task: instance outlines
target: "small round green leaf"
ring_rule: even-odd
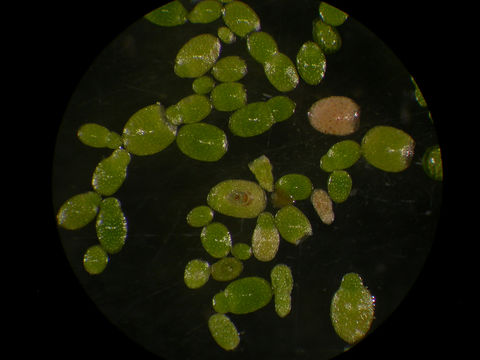
[[[205,75],[195,79],[192,84],[192,88],[194,92],[198,94],[203,95],[210,93],[215,86],[215,81],[209,76]]]
[[[109,261],[109,257],[105,250],[99,245],[94,245],[89,247],[85,253],[83,259],[83,264],[84,268],[89,274],[94,275],[98,275],[104,271]]]
[[[313,27],[313,37],[314,41],[318,44],[324,53],[328,55],[339,51],[342,45],[342,40],[338,30],[334,27],[326,23],[320,19],[319,19],[314,22]]]
[[[211,275],[215,280],[220,281],[230,281],[236,278],[240,275],[243,270],[243,263],[235,257],[225,257],[215,262],[211,267]]]
[[[175,110],[170,110],[172,107],[167,108],[167,119],[175,125],[185,124],[189,124],[199,122],[206,118],[210,114],[212,107],[209,98],[204,95],[192,94],[181,99],[174,107]],[[169,114],[169,110],[173,112]]]
[[[232,32],[241,37],[243,37],[253,31],[258,31],[260,28],[260,20],[258,16],[255,12],[250,6],[243,2],[239,1],[232,1],[224,6],[223,17],[226,26],[228,26]]]
[[[225,26],[220,26],[217,32],[217,36],[219,37],[221,41],[227,44],[231,44],[235,42],[236,41],[236,37],[234,33],[227,27]]]
[[[328,151],[320,160],[320,167],[325,171],[330,172],[334,170],[342,170],[348,168],[354,164],[360,158],[361,154],[361,149],[360,144],[352,140],[346,140],[335,143]]]
[[[216,62],[212,69],[212,74],[217,81],[226,82],[234,82],[239,80],[243,78],[247,73],[247,66],[245,60],[244,60],[238,56],[228,56],[222,58]]]
[[[232,248],[231,252],[234,257],[240,260],[247,260],[251,257],[252,253],[252,250],[249,244],[238,242],[240,243],[235,243]]]
[[[346,201],[350,194],[352,186],[352,180],[349,174],[344,170],[334,170],[329,176],[327,186],[328,194],[332,200],[336,203],[341,203]]]
[[[246,105],[247,101],[247,94],[243,84],[236,82],[228,82],[217,85],[212,91],[210,95],[211,101],[214,107],[219,111],[234,111]]]
[[[187,214],[187,222],[190,226],[195,227],[203,227],[207,225],[212,221],[214,214],[213,210],[209,207],[205,205],[201,205],[194,208]]]
[[[222,314],[215,314],[210,316],[208,323],[209,330],[213,338],[218,345],[223,349],[227,351],[234,350],[238,345],[240,341],[240,337],[238,332],[235,326],[232,322],[226,315]]]
[[[275,190],[281,191],[291,197],[296,201],[299,200],[303,200],[309,198],[312,191],[313,187],[312,183],[310,179],[304,175],[300,174],[287,174],[278,179],[275,185]]]
[[[229,254],[232,244],[230,233],[226,226],[218,222],[214,222],[209,224],[202,229],[201,236],[201,241],[204,248],[212,257],[216,258],[220,258],[224,257]]]
[[[271,98],[267,101],[267,105],[268,105],[271,111],[274,118],[275,122],[281,122],[286,120],[294,114],[296,106],[295,102],[286,96],[276,96]]]
[[[214,310],[218,313],[224,314],[228,312],[228,302],[226,297],[223,291],[221,291],[214,295],[212,299],[212,306]]]
[[[201,287],[209,280],[210,274],[210,266],[208,262],[204,260],[200,259],[194,259],[189,261],[186,266],[184,272],[184,281],[187,287],[191,289],[197,289]]]

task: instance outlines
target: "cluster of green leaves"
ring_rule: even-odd
[[[96,218],[95,227],[99,244],[93,245],[86,249],[83,259],[83,264],[86,271],[93,275],[103,272],[109,261],[109,254],[116,254],[123,248],[127,235],[127,220],[122,210],[120,201],[112,196],[121,186],[126,178],[128,164],[130,163],[130,155],[122,146],[122,139],[120,135],[97,124],[88,123],[83,125],[78,131],[77,136],[86,145],[98,148],[106,147],[114,150],[112,154],[99,162],[93,173],[91,183],[93,190],[72,196],[62,204],[57,214],[57,224],[63,228],[70,230],[76,230],[84,227]]]
[[[215,295],[212,301],[214,311],[219,314],[232,313],[237,314],[250,313],[267,305],[273,295],[277,314],[281,317],[287,316],[291,309],[290,296],[293,286],[293,278],[289,267],[284,264],[278,264],[271,270],[272,283],[258,277],[235,279],[241,275],[244,266],[242,262],[249,259],[251,255],[259,261],[266,262],[274,260],[279,248],[281,238],[292,245],[299,245],[301,241],[312,234],[312,227],[306,215],[294,204],[298,201],[309,199],[314,186],[306,175],[293,173],[282,176],[275,182],[273,174],[273,167],[267,156],[263,155],[250,162],[248,167],[256,181],[235,179],[222,181],[210,189],[205,204],[194,207],[186,216],[186,221],[190,226],[201,229],[200,235],[201,243],[206,252],[215,261],[211,266],[208,259],[192,259],[185,266],[184,279],[186,286],[192,289],[198,289],[206,283],[210,277],[218,281],[233,281],[220,293]],[[214,220],[216,213],[237,218],[257,220],[250,240],[234,242],[228,229],[223,223]],[[230,319],[221,317],[227,328],[224,333],[216,326],[212,335],[219,345],[223,347],[221,339],[217,341],[216,336],[226,333],[231,333],[230,328],[234,326]],[[277,209],[275,215],[266,210],[268,203],[269,192],[273,208]],[[249,292],[248,303],[244,302],[246,292]]]
[[[320,159],[320,168],[329,173],[327,184],[327,194],[334,203],[342,203],[347,200],[351,192],[352,186],[352,179],[347,170],[352,166],[362,157],[371,165],[381,170],[388,172],[401,172],[408,168],[413,157],[415,142],[408,134],[401,130],[390,126],[375,126],[367,131],[363,137],[360,144],[352,140],[342,140],[334,144],[330,148]],[[323,217],[319,211],[320,204],[315,205],[314,205],[321,218]]]
[[[267,101],[248,103],[246,91],[241,81],[248,71],[245,60],[237,56],[221,57],[222,44],[231,44],[239,38],[244,40],[249,54],[262,65],[267,79],[276,90],[283,93],[293,91],[302,78],[308,85],[318,85],[325,76],[327,55],[337,52],[342,47],[342,40],[337,28],[347,20],[348,15],[323,1],[319,6],[319,18],[313,22],[312,41],[305,42],[298,51],[295,64],[279,48],[272,36],[260,30],[260,19],[253,9],[244,2],[232,0],[201,0],[189,12],[180,1],[175,0],[147,14],[145,18],[156,25],[169,27],[192,23],[210,23],[222,18],[225,25],[219,27],[216,35],[202,34],[194,37],[181,47],[175,58],[174,73],[182,78],[193,78],[192,93],[165,108],[159,103],[148,105],[134,113],[125,124],[121,135],[95,123],[84,124],[77,132],[78,139],[87,146],[112,149],[112,154],[99,162],[92,175],[92,190],[73,196],[62,204],[57,214],[58,225],[69,230],[80,229],[96,219],[96,231],[99,243],[86,249],[83,260],[85,270],[92,275],[103,272],[109,261],[109,256],[123,249],[127,235],[127,221],[118,199],[112,196],[124,183],[132,154],[139,156],[156,154],[175,142],[182,153],[195,160],[211,162],[220,160],[228,149],[228,140],[224,130],[203,121],[213,110],[230,112],[228,127],[235,136],[252,137],[268,131],[274,124],[289,119],[295,111],[295,103],[285,95],[274,96]],[[282,239],[296,246],[313,233],[310,221],[294,203],[309,199],[325,225],[334,222],[333,203],[342,203],[350,196],[352,180],[347,170],[362,156],[374,167],[391,172],[404,171],[409,165],[413,154],[414,140],[401,130],[385,126],[377,126],[367,131],[360,144],[350,140],[342,140],[333,145],[320,160],[320,168],[329,173],[326,190],[314,188],[309,178],[301,174],[287,174],[274,181],[271,162],[264,154],[247,165],[257,181],[241,180],[227,180],[213,187],[207,197],[207,204],[194,207],[187,216],[188,225],[201,229],[200,238],[205,251],[216,261],[211,264],[205,259],[194,259],[186,264],[184,278],[186,286],[192,289],[200,288],[212,277],[215,281],[230,282],[223,291],[213,296],[212,305],[215,312],[208,321],[210,332],[219,346],[226,350],[234,350],[240,342],[238,331],[225,313],[242,314],[256,311],[275,299],[275,310],[280,317],[287,316],[291,309],[290,294],[293,288],[293,278],[289,267],[281,263],[272,268],[270,282],[259,277],[238,278],[244,269],[243,262],[254,256],[259,261],[273,261]],[[355,343],[366,334],[373,319],[373,298],[356,274],[347,274],[332,300],[331,315],[335,330],[346,342]],[[257,219],[250,242],[233,242],[229,231],[223,223],[213,221],[215,212],[239,218]],[[423,158],[424,171],[434,180],[442,180],[440,148],[436,146],[428,149]],[[413,78],[416,99],[421,107],[427,105]],[[265,210],[268,202],[267,192],[276,211],[275,215]]]
[[[260,22],[257,14],[245,2],[237,1],[222,2],[215,0],[205,0],[198,2],[189,12],[180,1],[176,0],[166,4],[146,15],[145,18],[155,24],[162,26],[178,26],[188,23],[210,23],[222,18],[225,25],[218,28],[217,36],[210,34],[201,34],[192,38],[180,48],[175,59],[174,71],[180,78],[194,78],[192,86],[194,94],[187,96],[166,108],[166,119],[173,127],[178,127],[177,142],[178,148],[189,157],[202,161],[218,161],[228,150],[228,140],[224,131],[216,126],[203,122],[213,109],[231,113],[228,124],[230,130],[235,136],[252,137],[268,131],[275,123],[288,119],[295,112],[295,103],[286,96],[276,96],[266,101],[248,103],[246,90],[240,81],[248,72],[245,60],[237,56],[221,57],[223,43],[230,44],[238,38],[245,38],[258,33]],[[278,72],[286,72],[279,68]]]

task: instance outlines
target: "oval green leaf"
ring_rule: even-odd
[[[252,250],[249,244],[238,242],[240,243],[235,243],[232,248],[231,252],[234,257],[240,260],[247,260],[251,257],[252,253]]]
[[[325,54],[332,54],[339,51],[342,45],[342,40],[338,30],[334,27],[326,23],[320,19],[319,19],[314,22],[313,27],[313,37],[314,41],[318,44]]]
[[[235,257],[225,257],[215,262],[211,267],[211,275],[215,280],[224,282],[226,281],[230,281],[236,278],[240,275],[243,270],[243,263]]]
[[[227,27],[225,26],[220,26],[217,32],[217,36],[219,37],[221,41],[227,44],[231,44],[235,42],[236,41],[236,37],[234,33]]]
[[[293,289],[293,278],[291,270],[287,265],[283,264],[277,264],[271,271],[270,275],[271,281],[274,297],[275,306],[275,310],[278,316],[282,318],[286,316],[290,313],[291,309],[291,293]]]
[[[246,278],[239,279],[232,282],[225,288],[224,292],[227,299],[229,312],[236,314],[245,314],[253,312],[267,305],[270,301],[272,297],[272,291],[270,283],[264,279],[259,277],[244,277]]]
[[[204,260],[200,259],[194,259],[189,261],[185,267],[184,274],[184,281],[187,287],[191,289],[197,289],[203,286],[209,280],[210,274],[210,266],[208,262]]]
[[[296,61],[298,72],[300,76],[307,84],[312,85],[317,85],[321,82],[324,77],[326,69],[326,58],[318,44],[312,41],[308,41],[304,43],[297,54]]]
[[[212,67],[217,60],[220,54],[221,48],[220,40],[217,37],[210,34],[201,34],[190,39],[178,52],[175,60],[174,71],[176,75],[182,78],[195,78],[205,75]]]
[[[231,132],[235,135],[242,137],[250,137],[259,135],[267,131],[275,122],[271,111],[266,102],[253,102],[239,109],[230,116],[228,125]]]
[[[117,149],[108,157],[102,160],[97,166],[93,174],[92,181],[93,189],[100,194],[105,196],[109,196],[115,193],[121,186],[125,180],[127,175],[127,167],[130,162],[130,155],[125,149]]]
[[[232,322],[226,315],[217,313],[210,316],[208,323],[208,327],[211,334],[216,343],[223,349],[227,351],[234,350],[238,345],[240,341],[240,337],[238,332],[235,326]]]
[[[347,200],[350,194],[352,186],[352,180],[350,175],[344,170],[335,170],[330,173],[328,180],[327,187],[328,194],[332,200],[336,203],[341,203]]]
[[[264,62],[264,70],[267,77],[270,82],[278,91],[285,92],[291,91],[297,87],[299,81],[299,77],[295,66],[288,56],[282,53],[277,52]]]
[[[224,291],[221,291],[214,295],[212,299],[212,306],[214,310],[218,313],[224,314],[228,312],[228,302],[226,297]]]
[[[312,191],[313,187],[311,180],[306,176],[301,174],[287,174],[278,179],[275,185],[275,191],[279,191],[287,195],[295,200],[303,200],[309,198]]]
[[[109,261],[109,257],[105,250],[99,245],[94,245],[89,247],[85,253],[83,259],[83,264],[84,268],[89,274],[94,275],[98,275],[104,271]]]
[[[330,172],[334,170],[342,170],[350,167],[357,162],[361,155],[361,149],[360,144],[352,140],[346,140],[335,143],[328,151],[320,160],[320,167],[325,171]]]
[[[139,110],[130,117],[123,130],[123,142],[128,152],[137,155],[151,155],[160,152],[171,144],[175,139],[177,128],[166,121],[164,107],[158,103],[143,108]]]
[[[286,96],[276,96],[271,98],[267,101],[267,105],[268,105],[271,111],[274,118],[275,122],[279,122],[284,121],[291,117],[294,114],[296,106],[295,102]]]
[[[107,266],[109,260],[108,255],[104,249],[99,245],[93,245],[88,248],[83,257],[83,269],[91,275],[97,275],[103,272]]]
[[[248,35],[247,40],[247,47],[248,51],[254,60],[262,64],[263,64],[278,52],[278,47],[276,42],[270,34],[261,31],[257,31],[252,33]]]
[[[361,146],[362,153],[367,162],[375,167],[388,172],[399,172],[404,170],[409,167],[414,154],[415,141],[408,134],[401,130],[390,126],[375,126],[366,133],[362,139]]]
[[[168,3],[152,11],[144,16],[146,19],[155,24],[161,26],[169,27],[181,25],[185,23],[187,19],[186,17],[187,11],[180,1],[176,0]]]
[[[260,28],[260,20],[258,16],[252,8],[248,5],[240,1],[232,1],[224,6],[223,19],[226,25],[232,32],[241,37],[243,37],[253,31],[258,31]]]
[[[214,222],[209,224],[203,228],[200,236],[202,244],[204,248],[212,257],[216,258],[220,258],[224,257],[229,254],[232,244],[230,233],[226,226],[218,222]]]
[[[224,131],[214,125],[203,123],[197,123],[195,124],[188,124],[181,127],[178,133],[176,142],[179,149],[186,155],[196,160],[208,162],[218,161],[227,151],[228,147],[228,143],[226,135]]]
[[[209,207],[205,205],[201,205],[194,208],[188,213],[186,219],[188,224],[193,227],[202,227],[208,225],[212,221],[214,214],[213,210]]]
[[[243,84],[236,82],[228,82],[217,85],[212,91],[210,95],[211,101],[214,107],[219,111],[234,111],[246,105],[247,101],[247,94]]]
[[[266,262],[273,260],[278,251],[280,240],[280,236],[275,224],[275,220],[272,214],[268,212],[262,212],[257,219],[257,223],[252,236],[252,249],[254,257],[258,260]]]
[[[192,84],[192,88],[194,92],[198,94],[203,95],[210,93],[215,86],[215,81],[209,76],[205,75],[195,79]]]
[[[247,66],[245,60],[244,60],[238,56],[229,56],[221,58],[213,67],[212,70],[212,74],[216,80],[223,82],[234,82],[239,80],[243,78],[247,73]]]
[[[229,216],[240,218],[255,218],[266,208],[266,195],[263,189],[257,184],[251,181],[243,180],[225,180],[213,187],[210,191],[207,197],[207,202],[210,207],[220,213]]]
[[[102,148],[107,147],[113,149],[115,149],[122,145],[121,139],[117,133],[109,131],[106,127],[93,123],[87,123],[78,128],[77,135],[80,141],[85,145],[97,148]]]
[[[57,221],[58,225],[66,229],[71,230],[79,229],[85,226],[93,220],[97,214],[99,205],[102,199],[100,195],[95,192],[91,191],[84,193],[78,194],[65,201],[61,206],[57,214]]]
[[[192,23],[200,23],[204,24],[212,22],[216,20],[221,17],[222,4],[216,0],[203,0],[198,2],[195,6],[187,16],[187,19]]]
[[[329,4],[322,1],[319,6],[319,14],[323,21],[328,24],[334,26],[339,26],[343,24],[348,18],[348,14]]]
[[[112,197],[104,199],[100,204],[100,208],[96,222],[96,231],[99,242],[104,250],[111,254],[118,253],[124,246],[127,235],[127,220],[121,208],[120,200]]]
[[[298,246],[301,240],[308,236],[312,235],[312,228],[309,220],[299,209],[292,205],[286,205],[277,212],[275,216],[275,224],[282,238],[288,242]]]
[[[199,122],[206,118],[211,112],[212,106],[208,97],[204,95],[194,94],[186,97],[180,100],[176,105],[178,108],[182,121],[182,123],[187,124]]]

